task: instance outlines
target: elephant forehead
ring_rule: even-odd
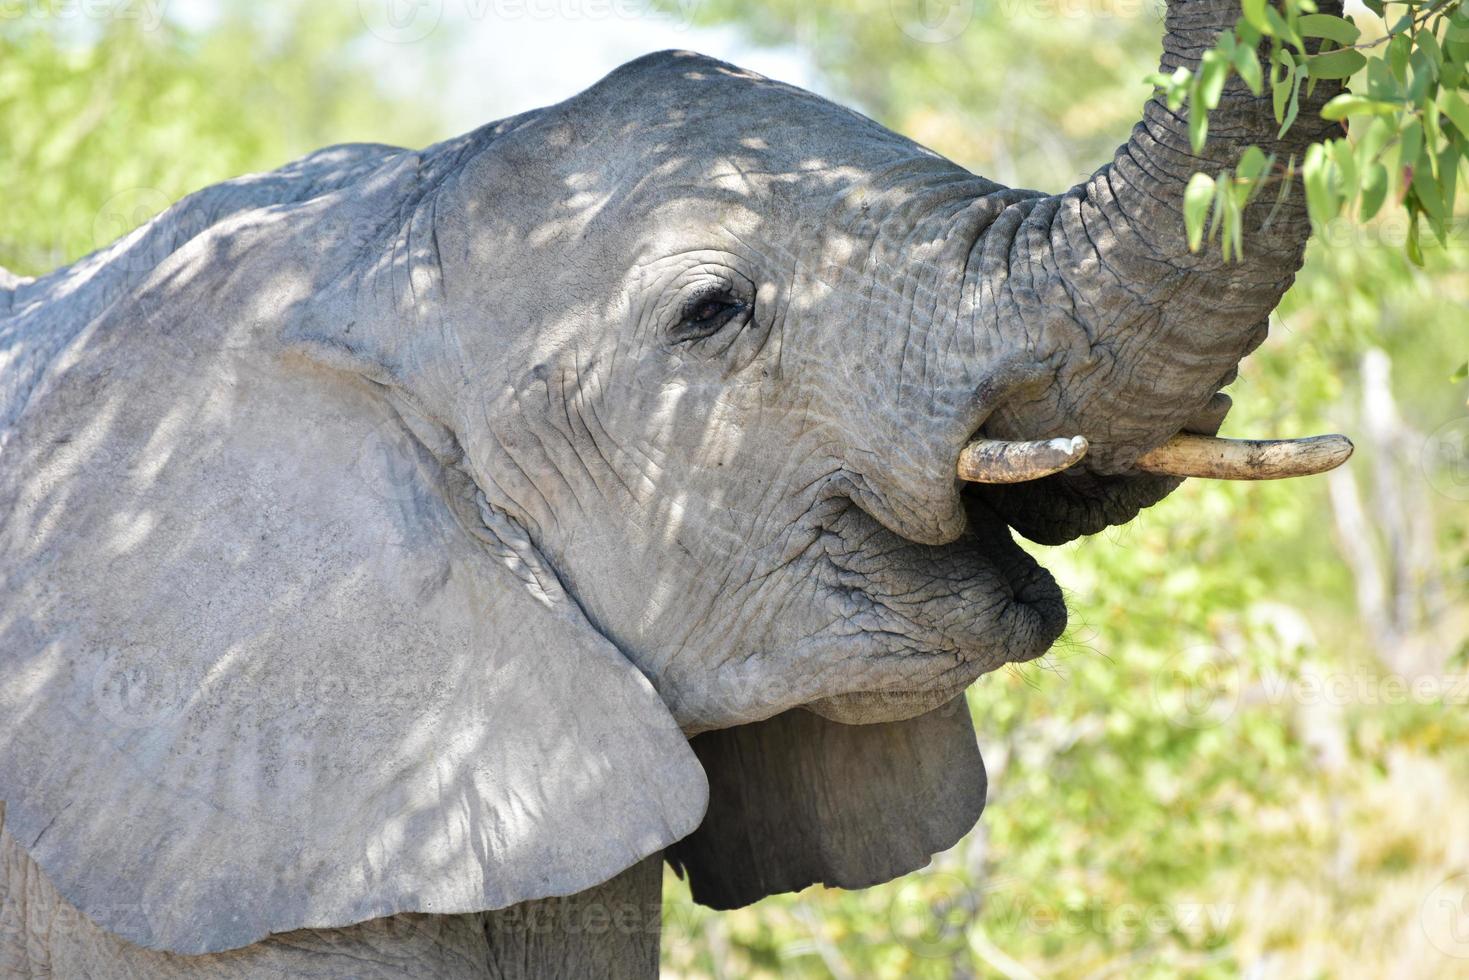
[[[582,173],[585,189],[566,192],[560,218],[539,224],[536,235],[545,238],[574,227],[577,248],[627,255],[633,268],[645,273],[655,266],[709,260],[713,249],[759,263],[754,273],[808,267],[833,286],[846,279],[841,269],[872,275],[901,277],[903,259],[925,259],[950,246],[972,221],[963,213],[967,204],[992,186],[937,158],[912,156],[875,170],[838,162],[812,161],[808,167],[781,171],[729,157],[696,161],[677,159],[663,162],[629,186],[594,189],[595,177]],[[892,261],[873,265],[875,254]]]
[[[592,170],[601,174],[633,160],[660,168],[663,179],[678,176],[701,180],[727,170],[729,178],[786,180],[849,166],[865,173],[916,153],[936,155],[860,114],[804,90],[689,52],[660,52],[629,63],[580,94],[549,109],[540,121],[539,136],[548,150],[593,162]],[[624,181],[649,171],[620,172]]]

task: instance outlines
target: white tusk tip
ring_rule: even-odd
[[[1139,470],[1160,475],[1236,480],[1269,480],[1315,475],[1338,467],[1352,455],[1355,447],[1345,435],[1335,434],[1288,440],[1240,440],[1181,433],[1138,459],[1136,465]]]

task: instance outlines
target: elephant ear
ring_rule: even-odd
[[[673,869],[688,879],[694,900],[717,909],[739,908],[776,893],[796,891],[814,883],[853,889],[879,884],[927,865],[933,854],[950,847],[974,826],[985,806],[986,778],[965,699],[961,696],[945,706],[904,721],[859,725],[841,725],[800,707],[760,722],[702,734],[691,742],[709,777],[709,812],[697,831],[664,853]]]
[[[104,927],[144,947],[197,955],[245,946],[277,931],[337,927],[399,912],[461,913],[582,891],[693,831],[706,808],[707,784],[689,745],[645,678],[591,625],[528,540],[461,472],[453,437],[411,408],[390,385],[326,365],[277,342],[288,323],[307,317],[319,289],[308,279],[320,243],[275,249],[306,216],[276,208],[248,214],[195,239],[76,337],[35,392],[7,443],[0,490],[0,791],[8,830],[68,900]]]

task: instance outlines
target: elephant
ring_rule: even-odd
[[[1231,403],[1223,394],[1300,265],[1310,227],[1300,195],[1246,209],[1243,259],[1188,249],[1181,213],[1191,172],[1228,166],[1252,142],[1285,157],[1325,134],[1315,111],[1340,86],[1320,83],[1283,137],[1266,98],[1230,81],[1202,156],[1189,152],[1186,118],[1157,97],[1111,162],[1062,194],[1002,187],[840,105],[717,60],[674,50],[630,61],[581,94],[420,150],[348,144],[198,191],[115,243],[38,279],[0,273],[0,557],[0,972],[7,976],[655,976],[663,863],[669,863],[704,904],[728,909],[816,883],[859,889],[920,868],[979,819],[987,785],[963,691],[987,671],[1042,656],[1066,628],[1063,593],[1013,535],[1053,545],[1126,522],[1197,472],[1158,448],[1215,435]],[[1232,0],[1169,0],[1162,70],[1191,65],[1239,15]]]

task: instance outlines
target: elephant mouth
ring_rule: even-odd
[[[1254,480],[1310,475],[1337,467],[1351,455],[1351,442],[1340,435],[1273,441],[1228,440],[1186,431],[1138,458],[1134,473],[1111,474],[1078,465],[1089,445],[1084,437],[1013,443],[979,438],[966,445],[959,459],[960,492],[968,527],[953,541],[932,546],[901,538],[902,548],[888,548],[872,527],[896,538],[895,522],[854,507],[869,526],[861,528],[865,550],[876,550],[888,564],[883,575],[857,574],[855,583],[888,617],[869,617],[868,632],[902,637],[889,653],[907,658],[893,681],[811,701],[806,707],[834,721],[855,723],[902,720],[945,704],[982,674],[1005,664],[1031,660],[1045,653],[1064,631],[1067,616],[1063,597],[1053,577],[1013,540],[1011,529],[1036,542],[1053,546],[1124,523],[1177,488],[1185,476]],[[842,566],[851,574],[855,563]]]
[[[1352,441],[1339,434],[1280,440],[1223,439],[1213,435],[1229,406],[1228,397],[1217,394],[1202,417],[1159,446],[1135,458],[1131,472],[1117,473],[1076,465],[1087,453],[1088,441],[1081,437],[1030,442],[976,439],[962,450],[958,467],[960,478],[968,482],[964,492],[978,495],[1014,529],[1040,544],[1059,544],[1126,522],[1173,491],[1187,477],[1238,480],[1274,480],[1326,473],[1352,456]]]
[[[1161,501],[1182,483],[1182,478],[1153,475],[1121,476],[1103,476],[1084,469],[1075,469],[1043,477],[1028,483],[983,485],[967,484],[963,491],[964,495],[980,501],[1008,525],[1027,539],[1043,545],[1059,545],[1130,521],[1143,510]]]
[[[964,532],[952,542],[930,545],[903,538],[881,517],[853,504],[848,527],[836,527],[839,536],[863,541],[863,553],[884,564],[880,575],[849,560],[843,563],[843,583],[867,592],[887,615],[859,619],[876,637],[868,641],[897,663],[882,682],[809,702],[807,708],[835,722],[859,724],[904,720],[946,704],[984,674],[1007,664],[1030,662],[1046,653],[1064,632],[1068,616],[1063,595],[1053,576],[1014,539],[1016,534],[1043,545],[1061,544],[1127,522],[1178,488],[1181,478],[1150,474],[1104,476],[1084,467],[1074,467],[1015,483],[961,482],[959,492],[967,522]]]
[[[976,487],[962,492],[968,526],[956,540],[935,546],[901,538],[860,507],[850,507],[830,528],[837,542],[860,542],[859,548],[838,550],[829,556],[836,569],[843,624],[852,631],[844,641],[866,647],[880,662],[881,683],[853,684],[853,690],[809,701],[805,707],[833,721],[850,724],[897,721],[925,713],[951,701],[979,677],[1006,664],[1031,661],[1047,652],[1066,628],[1067,614],[1062,593],[1053,576],[1014,541],[1009,525]]]

